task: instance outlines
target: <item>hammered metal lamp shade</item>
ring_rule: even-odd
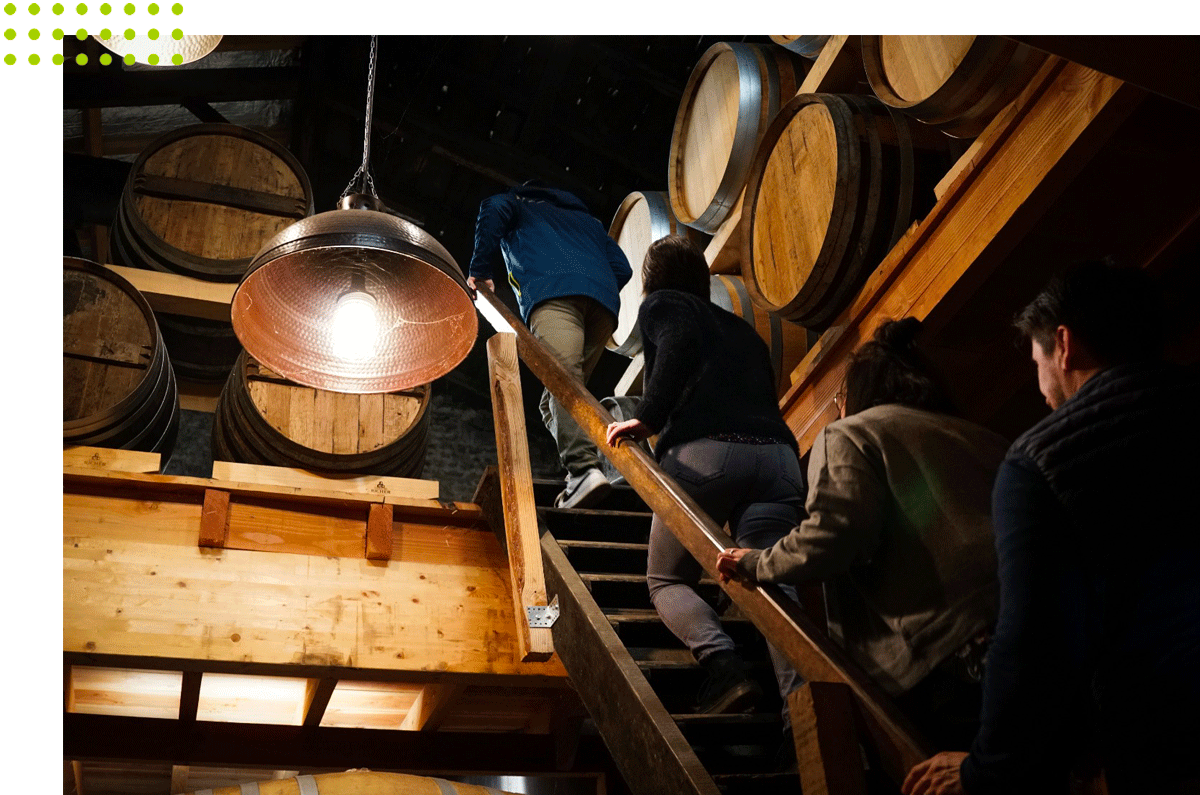
[[[461,272],[451,255],[432,237],[414,225],[385,213],[358,208],[320,213],[297,222],[271,239],[251,262],[234,295],[231,310],[235,333],[249,354],[270,369],[298,383],[315,388],[348,393],[392,392],[431,382],[456,367],[469,352],[477,336],[477,315]]]
[[[183,35],[178,39],[166,36],[155,40],[137,37],[127,38],[117,35],[107,37],[91,36],[100,44],[122,58],[131,54],[137,63],[167,66],[180,65],[197,61],[211,53],[223,39],[222,35]],[[157,56],[154,62],[150,61],[151,55]],[[174,59],[175,55],[180,57],[177,65]]]

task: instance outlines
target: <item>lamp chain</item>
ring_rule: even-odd
[[[372,35],[369,59],[369,66],[365,115],[363,150],[363,158],[360,166],[351,179],[342,194],[342,198],[353,192],[368,194],[378,199],[372,175],[369,166],[371,133],[376,75],[377,49],[377,36]]]

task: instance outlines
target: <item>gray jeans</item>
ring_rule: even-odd
[[[547,345],[567,370],[585,385],[616,327],[617,320],[608,309],[588,296],[569,296],[545,301],[534,308],[529,317],[529,327],[534,336]],[[597,448],[548,390],[544,390],[539,406],[544,423],[555,440],[561,461],[570,474],[577,474],[601,464]]]
[[[736,545],[748,548],[769,548],[799,523],[804,498],[803,483],[798,460],[790,447],[784,444],[758,445],[699,439],[672,447],[659,464],[720,526],[727,522]],[[647,576],[651,600],[664,623],[689,649],[699,662],[721,650],[734,650],[735,644],[722,628],[716,612],[694,590],[704,571],[656,514],[651,524]],[[804,682],[782,655],[768,644],[781,696],[785,697],[784,722],[787,727],[786,695]],[[795,600],[796,594],[793,586],[780,586]]]

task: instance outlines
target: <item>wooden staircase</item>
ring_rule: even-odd
[[[596,726],[634,793],[762,793],[798,793],[799,775],[774,771],[777,751],[782,740],[781,703],[763,639],[751,622],[740,616],[712,579],[703,580],[698,590],[722,615],[722,622],[767,695],[755,713],[728,715],[694,715],[691,705],[705,677],[689,651],[666,629],[650,602],[645,577],[651,513],[631,487],[619,487],[596,509],[578,510],[550,508],[562,482],[534,480],[548,593],[558,596],[561,613],[552,630],[554,644]]]

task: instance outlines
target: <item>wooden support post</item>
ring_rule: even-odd
[[[521,661],[539,661],[548,659],[554,653],[550,628],[531,628],[526,610],[527,606],[546,606],[547,600],[541,554],[519,375],[515,335],[500,332],[486,342],[495,423],[500,480],[514,610],[517,628],[518,656]]]
[[[365,555],[368,560],[386,561],[391,558],[393,547],[394,517],[394,506],[389,504],[373,503],[369,507],[366,536],[366,550]]]
[[[199,546],[203,547],[224,548],[228,536],[229,524],[229,512],[230,492],[214,489],[205,489],[199,538]]]
[[[190,771],[190,767],[183,765],[172,765],[171,776],[170,791],[171,795],[177,795],[188,792],[188,783]]]
[[[438,730],[464,688],[461,684],[430,684],[425,686],[417,697],[400,727],[401,730],[433,732]]]
[[[84,795],[85,791],[83,784],[83,765],[81,761],[73,761],[70,763],[74,785],[74,791],[75,795]]]
[[[306,685],[305,699],[303,709],[303,725],[307,727],[314,727],[319,726],[323,717],[338,680],[334,678],[321,678],[317,679],[308,679]]]
[[[155,271],[115,265],[108,265],[110,269],[130,282],[143,294],[154,310],[187,316],[226,322],[230,322],[230,306],[236,285],[231,283],[208,282],[185,275]]]
[[[178,720],[185,723],[196,721],[202,680],[202,673],[198,671],[184,671],[182,675],[182,681],[178,716]]]
[[[807,682],[790,694],[788,699],[802,792],[806,795],[865,795],[866,789],[862,755],[854,723],[854,701],[852,691],[843,683]]]

